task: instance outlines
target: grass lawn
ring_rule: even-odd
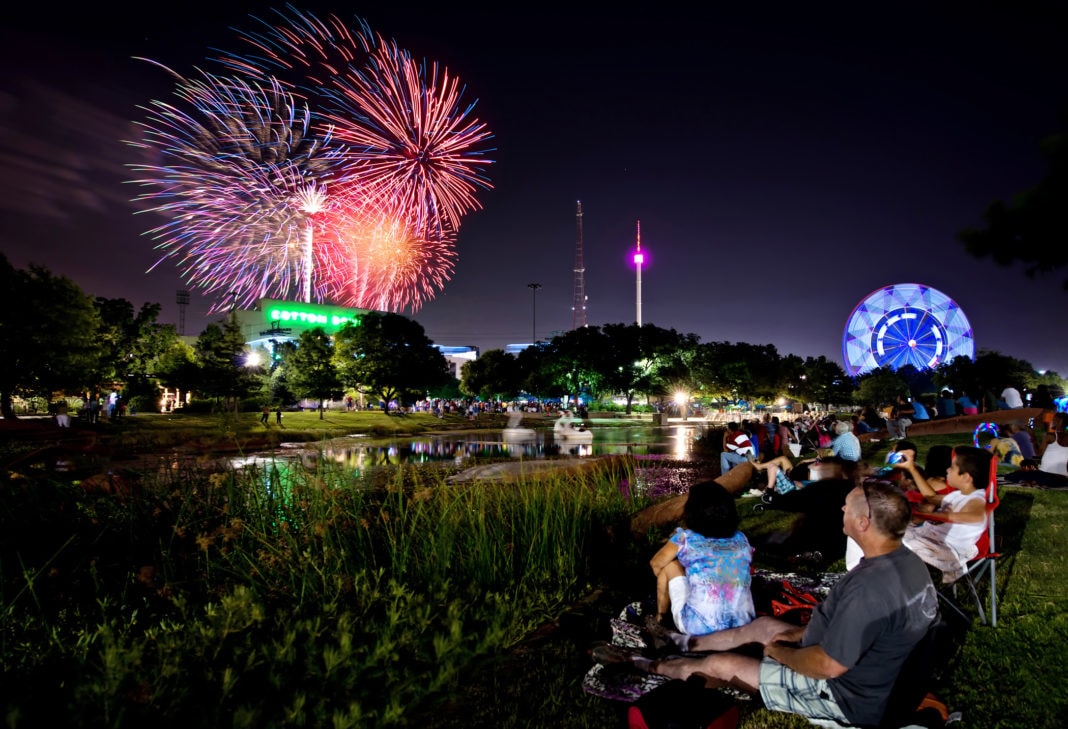
[[[378,494],[347,488],[328,471],[313,473],[295,492],[244,489],[225,473],[200,476],[196,471],[141,503],[40,487],[38,473],[21,465],[0,477],[4,591],[0,596],[0,656],[5,666],[0,692],[8,726],[27,726],[17,682],[38,708],[41,683],[61,669],[85,708],[120,706],[148,715],[157,700],[196,714],[197,703],[181,694],[229,701],[250,714],[233,713],[232,725],[256,726],[256,706],[284,701],[288,726],[309,726],[312,718],[341,717],[361,727],[359,710],[397,726],[624,727],[626,705],[585,695],[581,687],[591,641],[609,637],[608,621],[628,602],[645,598],[655,587],[647,562],[665,534],[629,542],[613,524],[626,523],[628,504],[618,505],[618,474],[608,474],[599,496],[582,483],[556,482],[554,501],[544,501],[545,488],[444,488],[432,499],[434,476]],[[996,628],[954,619],[941,656],[939,678],[932,688],[969,727],[1062,727],[1068,714],[1068,682],[1060,674],[1068,659],[1068,579],[1063,533],[1068,514],[1068,492],[1012,487],[1003,489],[996,518],[1003,555],[998,564],[999,623]],[[137,415],[93,430],[83,425],[61,435],[93,448],[144,450],[184,447],[212,451],[259,448],[283,440],[314,441],[357,432],[386,437],[434,430],[502,427],[505,417],[388,416],[376,413],[284,413],[283,427],[260,425],[258,415]],[[739,500],[742,528],[752,539],[788,527],[793,514],[754,510],[757,499]],[[742,704],[742,728],[809,726],[798,717],[764,711],[756,700]],[[89,712],[68,726],[133,726],[136,720]],[[972,433],[916,437],[921,462],[930,445],[970,443]],[[871,464],[883,463],[890,442],[866,444],[864,456]],[[442,683],[434,701],[412,683],[417,675]],[[169,619],[151,625],[125,604],[161,611]],[[581,502],[604,523],[583,542],[595,521],[573,506]],[[385,706],[372,705],[370,686],[380,686]],[[561,599],[586,596],[561,613]],[[409,582],[384,581],[409,570]],[[461,567],[488,580],[482,588]],[[595,569],[580,571],[592,553]],[[362,693],[364,707],[346,704]],[[269,631],[273,619],[288,630]]]
[[[1068,682],[1061,673],[1068,662],[1068,556],[1064,549],[1064,532],[1068,519],[1068,492],[1017,487],[1003,487],[996,521],[1002,553],[997,565],[998,626],[980,625],[974,605],[967,603],[964,608],[974,619],[969,623],[947,613],[949,629],[940,651],[941,672],[931,690],[946,702],[951,712],[962,712],[961,726],[977,729],[1063,727],[1068,716]],[[619,567],[624,576],[591,601],[579,605],[555,621],[551,632],[533,636],[506,655],[486,657],[475,674],[468,695],[437,708],[423,725],[442,728],[461,725],[465,716],[473,725],[503,727],[545,726],[583,728],[626,726],[626,705],[586,695],[581,688],[582,677],[592,664],[585,652],[591,641],[610,637],[608,619],[616,616],[625,603],[650,595],[654,586],[646,563],[640,558]],[[741,729],[810,727],[802,718],[762,709],[759,700],[742,704]],[[754,535],[786,528],[794,515],[773,511],[755,512],[756,499],[739,500],[743,532]],[[921,459],[931,445],[967,445],[972,434],[914,437]],[[869,463],[882,463],[892,444],[884,441],[867,446],[864,454]],[[843,561],[829,566],[829,571],[844,571]]]

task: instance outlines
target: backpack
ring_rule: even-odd
[[[673,679],[644,694],[628,708],[628,729],[737,729],[739,722],[739,711],[734,699],[722,691],[705,687],[705,678],[695,675],[686,680]]]

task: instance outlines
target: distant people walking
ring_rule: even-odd
[[[266,404],[262,406],[261,411],[260,423],[267,427],[270,413],[270,408]]]
[[[65,400],[60,400],[55,404],[54,409],[55,416],[58,427],[66,429],[70,427],[69,407]]]

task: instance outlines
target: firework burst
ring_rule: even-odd
[[[333,218],[329,244],[318,248],[318,265],[335,300],[342,305],[386,311],[418,310],[426,302],[432,299],[451,277],[456,258],[454,240],[445,236],[424,237],[413,229],[407,216],[384,200],[379,200],[372,194],[347,196],[350,201],[373,201],[368,204],[360,204]]]
[[[178,106],[154,100],[149,106],[142,141],[131,144],[156,151],[160,163],[133,165],[135,172],[148,176],[133,181],[149,189],[136,199],[151,204],[149,210],[165,215],[169,221],[149,231],[163,257],[175,259],[189,284],[224,295],[216,309],[230,300],[246,306],[262,297],[286,297],[297,287],[305,300],[312,298],[310,244],[317,218],[329,207],[328,184],[341,178],[346,167],[342,148],[331,145],[330,135],[316,136],[311,131],[311,114],[278,85],[205,74],[198,80],[176,75]]]
[[[178,103],[150,102],[142,140],[133,144],[156,153],[155,164],[130,165],[143,177],[134,181],[148,189],[137,198],[169,221],[149,231],[164,259],[174,259],[189,284],[220,295],[215,311],[232,302],[246,306],[263,297],[290,298],[295,289],[303,300],[331,300],[354,306],[391,311],[416,310],[436,295],[452,275],[456,259],[455,241],[462,215],[480,207],[475,192],[492,187],[483,172],[490,163],[482,147],[491,137],[484,124],[471,116],[473,105],[461,105],[462,85],[437,65],[418,64],[395,43],[372,33],[362,20],[351,26],[332,15],[325,21],[287,6],[273,24],[260,21],[256,31],[238,33],[250,47],[245,55],[221,54],[228,76],[205,74],[195,81],[176,74]]]
[[[324,21],[309,13],[302,13],[289,5],[286,12],[275,11],[274,24],[257,18],[257,30],[238,33],[249,48],[245,55],[225,54],[217,59],[228,68],[257,77],[298,75],[291,90],[314,101],[338,140],[348,145],[347,157],[359,166],[361,187],[395,199],[409,221],[407,225],[421,237],[449,239],[455,235],[463,215],[481,207],[475,193],[492,187],[484,171],[492,163],[485,145],[492,137],[485,124],[473,117],[474,104],[462,103],[464,87],[439,64],[419,64],[395,42],[373,33],[365,22],[355,18],[353,28],[333,14]]]
[[[491,138],[485,124],[470,116],[474,106],[461,106],[462,88],[458,80],[436,64],[420,65],[393,42],[380,39],[365,70],[336,77],[331,96],[338,107],[325,116],[335,126],[336,137],[350,147],[349,155],[364,166],[361,175],[364,183],[397,197],[412,217],[414,226],[430,235],[457,229],[462,215],[481,206],[475,196],[477,189],[491,187],[482,170],[491,163],[479,146]]]

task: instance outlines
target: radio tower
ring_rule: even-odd
[[[578,201],[576,214],[577,232],[574,272],[574,279],[572,317],[572,329],[587,327],[586,310],[586,297],[584,291],[583,233],[583,215],[581,201]]]

